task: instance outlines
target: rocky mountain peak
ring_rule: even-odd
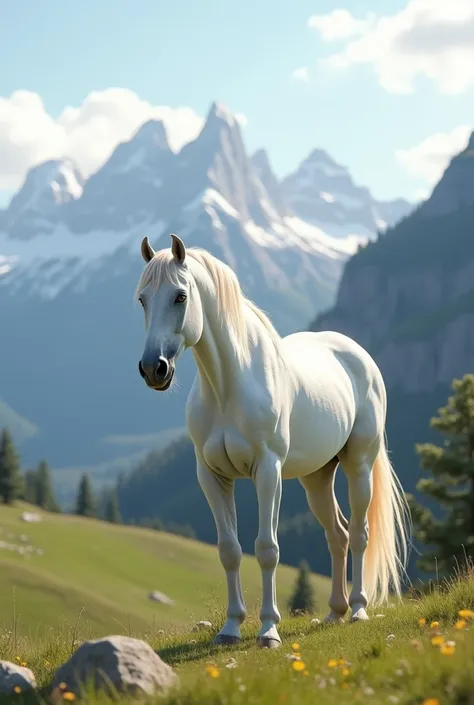
[[[470,137],[465,149],[453,157],[440,180],[433,190],[431,196],[418,208],[421,216],[435,217],[455,212],[464,207],[474,207],[474,131]]]
[[[28,239],[36,232],[50,229],[59,219],[59,213],[62,206],[78,199],[82,196],[85,181],[77,166],[69,159],[57,159],[46,161],[30,169],[21,188],[11,201],[5,216],[5,225],[13,238]]]

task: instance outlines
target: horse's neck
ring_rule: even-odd
[[[204,322],[203,333],[199,342],[194,346],[193,351],[198,370],[202,390],[205,396],[216,403],[222,411],[229,401],[234,398],[237,390],[242,388],[242,380],[250,372],[248,368],[243,368],[239,362],[235,344],[228,329],[222,325],[216,316],[204,310]],[[262,325],[249,310],[248,317],[249,334],[255,332],[254,328]],[[255,338],[251,334],[251,339]],[[250,347],[252,351],[252,341]]]

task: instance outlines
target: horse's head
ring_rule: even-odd
[[[139,364],[139,372],[149,387],[158,391],[168,391],[173,379],[177,359],[185,349],[195,345],[201,337],[203,328],[203,312],[199,292],[186,262],[186,248],[181,239],[175,235],[171,235],[172,243],[171,249],[161,250],[155,253],[146,236],[142,241],[141,250],[142,256],[147,265],[141,277],[137,290],[137,297],[145,312],[146,338],[144,352]]]

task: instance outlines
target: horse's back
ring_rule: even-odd
[[[313,469],[323,466],[339,453],[347,442],[356,424],[362,422],[364,427],[376,425],[373,407],[380,407],[380,416],[384,416],[385,402],[385,390],[381,374],[376,364],[368,352],[352,339],[340,333],[329,331],[325,332],[304,332],[292,334],[283,339],[282,343],[288,362],[294,371],[297,382],[297,391],[290,420],[290,449],[284,473],[286,477],[297,476],[305,472],[304,466],[310,463]]]
[[[373,385],[384,386],[380,370],[371,355],[363,347],[350,337],[334,331],[324,331],[320,332],[300,332],[289,335],[282,339],[283,346],[291,362],[299,369],[304,365],[304,372],[318,364],[323,364],[330,374],[340,372],[342,367],[360,391],[365,394],[365,389]]]

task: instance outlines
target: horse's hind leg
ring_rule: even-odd
[[[333,623],[341,622],[348,608],[347,587],[347,561],[348,541],[347,522],[338,505],[334,492],[334,480],[338,461],[335,459],[319,470],[299,480],[305,489],[308,503],[311,510],[324,529],[332,563],[332,589],[329,601],[330,613],[325,621]]]
[[[349,542],[352,559],[352,588],[349,600],[352,613],[351,621],[369,620],[366,610],[368,602],[367,596],[364,586],[364,560],[368,542],[368,511],[372,495],[371,476],[372,468],[379,449],[379,442],[354,439],[350,439],[341,458],[341,462],[348,481],[349,501],[351,513],[349,523]]]

